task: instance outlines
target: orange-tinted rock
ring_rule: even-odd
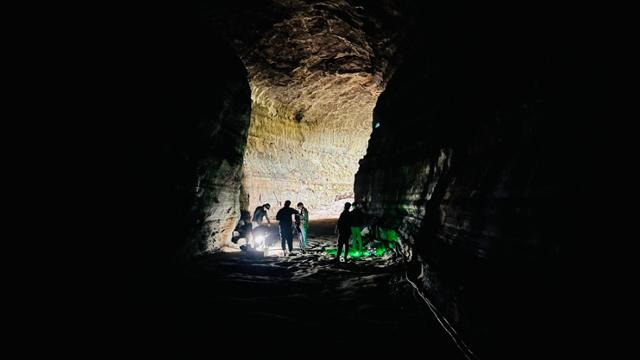
[[[397,13],[381,4],[361,8],[345,1],[318,2],[276,1],[270,6],[258,10],[244,9],[243,16],[231,19],[220,19],[221,27],[237,50],[248,71],[252,94],[252,114],[244,166],[246,191],[249,196],[249,209],[266,202],[273,204],[271,213],[275,213],[285,200],[304,202],[313,217],[338,216],[343,200],[353,196],[353,180],[360,159],[364,155],[372,127],[372,110],[389,74],[388,63],[395,49],[389,41],[399,27]]]

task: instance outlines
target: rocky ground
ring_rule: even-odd
[[[323,249],[335,246],[335,237],[332,232],[336,220],[326,220],[312,224],[309,252],[286,257],[279,255],[263,257],[250,256],[245,252],[217,253],[202,258],[190,268],[186,278],[179,282],[176,299],[178,338],[191,346],[183,346],[185,353],[225,347],[251,353],[276,354],[308,352],[312,354],[342,352],[367,354],[394,353],[402,354],[408,346],[423,348],[438,359],[461,359],[454,344],[445,334],[424,305],[419,302],[405,282],[398,281],[403,267],[389,258],[358,259],[345,263],[337,263]]]

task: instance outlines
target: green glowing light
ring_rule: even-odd
[[[384,255],[388,251],[393,248],[393,244],[390,244],[388,250],[385,244],[380,243],[378,246],[373,247],[370,249],[366,249],[362,251],[357,250],[353,248],[349,249],[348,256],[353,258],[374,257],[379,257]],[[335,256],[337,253],[337,249],[332,248],[330,249],[326,249],[325,252],[326,254]]]
[[[360,234],[360,229],[354,227],[352,230],[352,239],[354,239],[353,243],[348,252],[348,257],[355,258],[378,257],[385,255],[388,251],[392,251],[398,241],[398,235],[394,229],[377,228],[377,236],[367,245],[363,247],[363,240]],[[326,254],[335,256],[337,253],[337,248],[325,249]]]

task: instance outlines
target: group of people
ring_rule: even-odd
[[[300,244],[300,251],[305,252],[307,245],[307,238],[309,223],[309,212],[302,202],[298,203],[295,209],[291,207],[291,200],[286,200],[282,208],[276,213],[276,219],[279,223],[279,233],[281,241],[281,245],[284,255],[291,255],[293,251],[293,245],[294,231],[299,234]],[[346,202],[343,210],[339,217],[336,227],[336,231],[338,235],[338,245],[337,249],[336,260],[339,260],[344,247],[344,260],[347,261],[348,254],[351,240],[352,246],[357,250],[362,251],[363,244],[361,231],[365,223],[365,215],[360,205],[356,202],[352,203]],[[268,203],[256,207],[251,220],[250,230],[253,234],[252,239],[257,238],[256,233],[257,229],[262,226],[264,219],[268,226],[272,225],[268,215],[268,211],[272,206]]]
[[[285,255],[293,253],[293,245],[294,229],[299,234],[301,251],[304,252],[307,246],[307,237],[309,222],[309,213],[302,202],[298,203],[296,209],[290,207],[292,202],[288,200],[284,202],[284,207],[279,210],[276,215],[276,219],[279,223],[279,230],[281,241],[282,250]],[[271,205],[267,203],[256,208],[253,215],[252,222],[253,230],[261,225],[265,218],[268,224],[272,224],[266,212],[270,209]]]

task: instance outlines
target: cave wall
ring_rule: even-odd
[[[353,177],[357,169],[359,159],[364,155],[371,126],[369,121],[354,121],[320,125],[297,120],[292,116],[269,113],[269,109],[254,100],[252,105],[251,124],[244,163],[245,184],[251,210],[261,204],[268,202],[273,205],[271,211],[273,216],[287,199],[304,202],[315,217],[334,216],[339,213],[340,199],[353,199]],[[368,108],[372,111],[372,103]]]
[[[364,155],[371,130],[371,111],[390,73],[388,65],[395,51],[394,39],[403,27],[400,15],[392,2],[363,3],[356,1],[274,1],[249,1],[212,10],[213,21],[238,53],[247,69],[252,92],[252,119],[244,165],[245,183],[250,210],[266,202],[272,203],[271,214],[275,213],[286,199],[304,202],[313,217],[336,216],[341,210],[341,200],[353,198],[353,179],[359,159]]]
[[[381,125],[373,131],[366,154],[356,175],[355,198],[366,205],[369,215],[381,218],[386,226],[397,230],[405,246],[409,274],[480,358],[501,358],[509,354],[519,359],[545,355],[563,341],[563,330],[574,312],[568,295],[574,283],[573,254],[584,234],[579,225],[586,218],[588,197],[584,188],[589,166],[587,153],[589,140],[581,130],[582,111],[589,76],[561,44],[566,35],[547,23],[521,18],[480,18],[462,12],[436,18],[421,10],[424,23],[413,29],[412,47],[377,102],[373,119]]]
[[[190,100],[191,108],[185,118],[180,119],[180,135],[186,137],[179,139],[174,149],[186,163],[180,165],[187,176],[180,180],[180,189],[191,208],[187,217],[190,221],[188,252],[210,251],[220,247],[229,241],[239,218],[242,165],[250,120],[250,92],[244,67],[232,50],[220,40],[212,37],[205,38],[201,45],[204,49],[200,59],[194,61],[203,65],[192,75],[196,77]]]
[[[144,101],[146,112],[138,117],[140,136],[136,141],[142,148],[143,157],[136,160],[136,172],[143,174],[145,181],[139,186],[144,202],[136,205],[148,214],[139,226],[147,229],[145,236],[153,239],[146,247],[149,258],[157,259],[182,258],[218,248],[230,240],[239,216],[242,167],[250,119],[251,101],[246,69],[234,51],[214,30],[210,20],[193,3],[156,9],[158,13],[164,14],[145,29],[146,38],[141,43],[145,53],[139,72],[145,76],[144,90],[138,93],[133,101]],[[160,21],[167,16],[173,20],[169,23]]]
[[[242,176],[242,166],[250,121],[250,92],[246,71],[232,49],[225,45],[218,37],[204,36],[200,45],[203,49],[201,53],[195,54],[200,59],[193,59],[194,63],[200,65],[189,75],[193,77],[193,88],[187,91],[189,108],[184,110],[186,114],[175,120],[180,122],[177,128],[179,136],[172,151],[176,152],[184,163],[181,164],[183,177],[177,186],[190,209],[187,215],[189,232],[187,236],[189,240],[186,251],[190,253],[213,250],[222,246],[229,241],[239,218],[240,204],[240,191]],[[203,33],[211,36],[211,31]]]

